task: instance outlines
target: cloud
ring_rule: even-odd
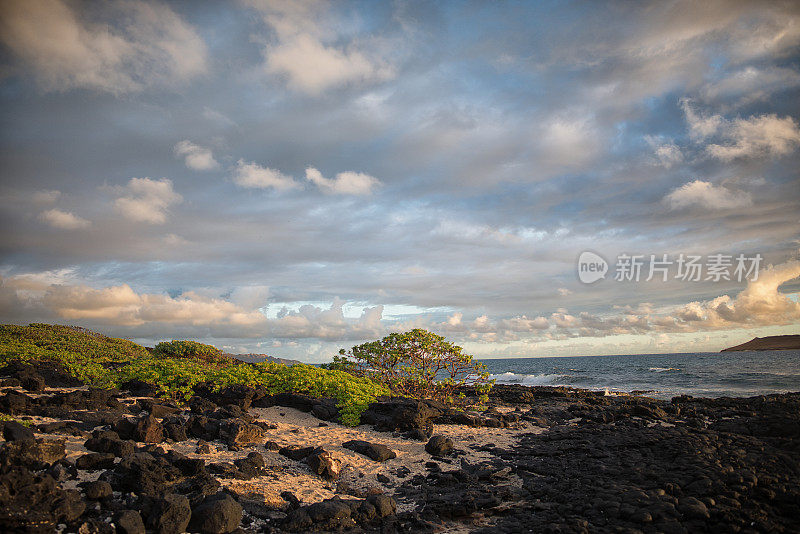
[[[543,129],[536,134],[536,141],[539,151],[536,162],[559,168],[579,168],[593,159],[598,153],[601,147],[600,138],[594,118],[587,116],[581,116],[573,113],[554,116],[543,125]]]
[[[790,154],[800,143],[800,130],[795,120],[791,117],[779,118],[775,113],[746,119],[737,119],[727,124],[724,133],[729,143],[724,145],[714,144],[707,146],[706,150],[712,156],[723,161],[728,161],[739,158],[775,157]]]
[[[732,105],[737,107],[768,99],[773,93],[786,91],[800,85],[800,73],[790,68],[776,67],[761,67],[747,66],[728,75],[718,80],[711,81],[700,89],[700,93],[704,102],[719,102],[723,104],[733,100]]]
[[[43,221],[55,228],[69,230],[82,229],[91,226],[91,222],[73,214],[73,213],[64,211],[57,209],[51,209],[41,213],[39,217]]]
[[[168,179],[153,180],[149,178],[132,178],[124,188],[126,195],[115,200],[114,204],[117,211],[122,215],[132,221],[154,224],[163,224],[166,220],[168,207],[181,201],[183,197],[174,191],[172,181]]]
[[[329,89],[355,83],[384,80],[394,76],[394,70],[381,58],[372,56],[353,41],[340,44],[341,36],[336,35],[337,25],[333,21],[324,26],[320,22],[331,18],[324,3],[313,1],[285,2],[265,0],[248,2],[262,13],[265,22],[275,32],[276,42],[266,45],[263,50],[266,72],[286,77],[289,87],[310,95],[318,95]],[[326,42],[337,41],[337,45]]]
[[[326,179],[316,168],[310,167],[306,169],[306,179],[314,184],[324,192],[332,194],[355,195],[367,195],[371,194],[373,189],[382,183],[375,178],[366,174],[349,171],[338,173],[334,179]]]
[[[61,192],[57,190],[43,190],[35,192],[32,196],[32,199],[34,203],[41,205],[46,205],[55,203],[61,195]]]
[[[58,0],[31,0],[5,3],[0,21],[0,39],[33,75],[41,88],[46,91],[64,91],[76,88],[84,88],[116,94],[136,92],[155,85],[168,86],[185,82],[207,70],[206,45],[191,26],[166,5],[130,0],[112,2],[99,8],[86,6],[86,12],[80,12],[74,4]],[[119,25],[113,25],[112,20],[122,21]],[[105,14],[108,20],[96,20]]]
[[[710,114],[694,111],[690,100],[685,98],[680,101],[692,139],[699,141],[712,136],[718,136],[725,144],[709,144],[704,148],[709,155],[723,161],[729,161],[741,158],[760,158],[784,156],[792,152],[800,143],[800,129],[794,119],[789,116],[781,118],[774,114],[768,114],[728,120],[718,114]]]
[[[183,157],[187,167],[194,170],[203,171],[218,169],[219,165],[214,158],[211,150],[195,144],[188,140],[183,140],[176,144],[173,149],[176,156]]]
[[[233,172],[232,179],[235,184],[244,188],[252,188],[263,189],[272,188],[280,191],[284,191],[301,187],[292,177],[285,175],[279,171],[271,168],[261,166],[253,162],[248,163],[241,159],[237,163]]]
[[[670,209],[675,210],[696,206],[712,210],[722,210],[746,207],[752,204],[752,199],[749,193],[741,191],[734,191],[722,186],[717,186],[709,182],[696,180],[685,184],[669,193],[664,199]]]
[[[188,291],[174,297],[166,294],[137,292],[126,283],[98,289],[79,283],[47,283],[47,278],[25,275],[0,278],[0,317],[17,321],[24,315],[32,320],[46,319],[75,321],[85,325],[123,328],[126,333],[146,332],[157,337],[175,336],[176,330],[196,338],[208,335],[229,338],[314,339],[319,340],[359,340],[379,337],[387,333],[382,321],[383,306],[365,307],[360,317],[352,319],[344,316],[342,308],[346,301],[334,299],[329,308],[309,305],[301,306],[299,310],[285,313],[276,318],[269,319],[257,309],[263,305],[269,289],[263,286],[247,286],[234,289],[228,297],[211,295],[206,292]]]
[[[646,142],[651,146],[660,165],[667,169],[684,161],[684,158],[680,148],[674,142],[667,142],[657,137],[647,135],[645,138]]]
[[[677,309],[674,314],[679,324],[692,331],[731,328],[739,326],[757,326],[791,324],[800,320],[800,302],[780,293],[778,289],[781,285],[800,277],[800,260],[791,260],[776,266],[770,266],[760,271],[757,280],[749,282],[746,288],[734,298],[724,295],[706,302],[691,302]]]
[[[697,112],[693,109],[691,99],[683,98],[679,102],[684,112],[686,121],[689,127],[689,132],[692,139],[701,140],[715,134],[720,128],[724,122],[724,118],[719,115],[711,115],[700,112]]]

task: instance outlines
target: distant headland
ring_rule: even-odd
[[[800,350],[800,335],[780,335],[778,336],[756,337],[748,342],[735,346],[724,349],[720,352],[733,351],[750,351],[773,350]]]

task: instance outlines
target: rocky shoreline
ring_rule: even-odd
[[[433,402],[381,398],[363,413],[361,427],[339,425],[335,401],[288,393],[270,396],[257,389],[235,385],[219,392],[199,386],[186,407],[158,399],[150,385],[132,380],[116,391],[83,387],[56,365],[14,363],[0,371],[0,411],[4,416],[0,446],[0,531],[106,533],[257,532],[275,533],[321,531],[385,532],[799,532],[800,520],[800,394],[767,395],[745,399],[676,397],[670,401],[553,387],[494,386],[486,412],[461,412]]]

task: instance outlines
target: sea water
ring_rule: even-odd
[[[561,385],[613,392],[639,391],[656,398],[668,398],[683,394],[706,397],[736,396],[743,397],[800,390],[800,350],[782,351],[755,351],[707,353],[653,354],[574,357],[516,358],[481,360],[498,384],[546,385],[551,386]]]

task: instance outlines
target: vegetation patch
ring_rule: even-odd
[[[289,391],[318,397],[336,398],[343,424],[358,425],[361,413],[379,396],[391,393],[387,387],[368,378],[355,376],[345,372],[304,365],[289,366],[270,362],[252,364],[239,361],[225,356],[215,347],[191,341],[177,341],[159,343],[151,353],[146,348],[127,340],[105,336],[78,327],[41,324],[32,324],[28,326],[0,325],[0,367],[13,360],[51,360],[60,363],[73,376],[88,384],[100,387],[116,387],[129,380],[136,379],[155,385],[159,389],[160,395],[180,402],[188,400],[193,394],[193,388],[200,383],[210,383],[215,390],[236,384],[264,387],[270,395]]]

